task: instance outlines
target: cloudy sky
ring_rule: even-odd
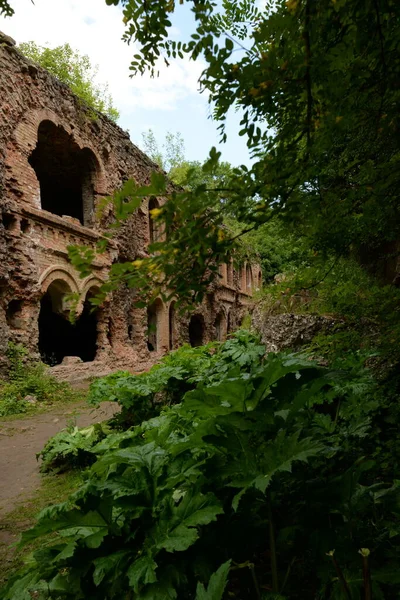
[[[0,30],[11,36],[19,43],[33,40],[41,45],[55,46],[67,42],[81,53],[89,55],[92,63],[99,66],[99,81],[108,83],[114,102],[121,114],[119,125],[129,131],[133,142],[140,145],[142,141],[141,133],[151,128],[161,144],[167,131],[181,132],[184,138],[187,158],[191,160],[204,160],[211,146],[218,145],[217,124],[209,118],[210,111],[206,96],[198,91],[198,79],[202,69],[202,63],[185,60],[173,63],[169,68],[162,66],[159,77],[152,79],[148,76],[129,78],[130,59],[135,52],[135,47],[121,41],[123,26],[120,8],[107,6],[104,0],[33,0],[13,0],[12,4],[16,13],[12,18],[0,18]],[[247,150],[242,138],[237,135],[239,118],[234,112],[228,122],[228,143],[220,147],[223,159],[236,165],[249,162]],[[175,36],[186,36],[191,27],[191,14],[187,8],[179,7],[173,23]]]

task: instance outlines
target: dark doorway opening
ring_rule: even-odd
[[[88,294],[84,304],[82,313],[76,324],[76,332],[80,348],[78,354],[73,355],[78,356],[85,362],[90,362],[94,360],[97,352],[97,312],[90,301],[91,294]]]
[[[83,224],[90,227],[93,223],[94,203],[94,183],[97,166],[94,154],[88,148],[81,150],[71,137],[61,126],[57,126],[50,121],[44,121],[39,125],[37,145],[29,158],[29,162],[34,169],[40,185],[41,208],[59,216],[70,216],[79,220]]]
[[[169,348],[171,351],[174,347],[175,343],[175,304],[174,302],[170,304],[169,313]]]
[[[193,315],[190,320],[189,325],[189,339],[191,347],[197,347],[203,345],[204,341],[204,321],[202,315]]]
[[[52,366],[61,363],[66,356],[76,356],[87,362],[94,360],[97,348],[96,344],[97,338],[97,320],[96,313],[91,311],[92,307],[88,296],[85,301],[82,313],[76,323],[72,324],[69,320],[69,313],[65,298],[70,291],[65,283],[61,281],[54,281],[42,298],[39,316],[39,350],[43,362]]]

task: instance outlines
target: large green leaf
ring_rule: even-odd
[[[196,600],[222,600],[225,588],[227,583],[228,577],[231,561],[229,560],[220,566],[218,570],[214,573],[211,576],[207,589],[206,590],[202,583],[198,583],[196,593]]]
[[[156,571],[157,567],[157,563],[149,556],[143,556],[135,561],[129,568],[127,572],[130,586],[134,589],[136,594],[139,590],[140,586],[153,583],[157,581]]]

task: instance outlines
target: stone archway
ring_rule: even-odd
[[[97,350],[98,318],[97,311],[92,311],[93,307],[89,300],[97,290],[93,287],[89,287],[85,292],[83,302],[79,304],[79,310],[75,323],[70,322],[70,294],[76,293],[75,280],[70,274],[58,268],[49,271],[42,284],[42,293],[38,323],[39,334],[38,341],[38,347],[43,362],[51,366],[59,364],[68,356],[78,357],[84,362],[94,361]]]
[[[61,363],[65,356],[69,356],[74,345],[75,334],[74,327],[69,320],[69,308],[67,300],[68,295],[72,293],[72,289],[65,280],[59,279],[55,279],[49,284],[40,301],[40,309],[38,322],[39,334],[38,347],[43,362],[51,366]]]

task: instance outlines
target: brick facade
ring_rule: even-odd
[[[151,307],[140,309],[133,307],[131,289],[119,289],[94,315],[88,311],[87,299],[107,277],[108,268],[113,261],[135,259],[145,254],[152,232],[149,220],[149,201],[145,201],[135,214],[123,225],[106,253],[97,257],[92,275],[82,280],[68,261],[67,246],[72,244],[94,247],[107,223],[107,215],[96,217],[96,208],[104,197],[131,177],[141,184],[148,184],[151,172],[158,167],[129,140],[129,135],[101,114],[93,117],[64,84],[20,54],[10,38],[0,34],[0,344],[0,367],[5,364],[5,352],[9,341],[21,343],[36,355],[41,354],[49,364],[58,363],[52,370],[65,378],[81,379],[118,368],[142,370],[154,363],[162,354],[184,342],[195,344],[226,337],[228,331],[240,323],[254,289],[260,285],[261,272],[257,265],[244,265],[237,273],[232,264],[221,266],[219,283],[214,286],[194,315],[183,317],[175,311],[173,302],[165,306],[160,298]],[[78,300],[78,321],[74,327],[68,320],[70,293]],[[149,321],[156,326],[148,331]]]

